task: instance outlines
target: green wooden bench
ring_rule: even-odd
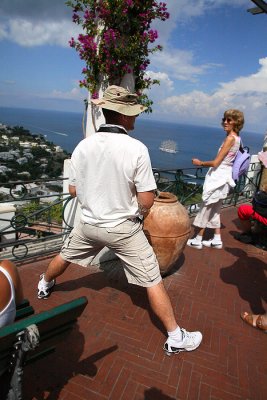
[[[15,321],[17,321],[21,319],[25,318],[33,314],[34,314],[34,310],[32,306],[30,304],[28,299],[24,299],[16,308],[16,316]]]
[[[86,306],[88,301],[86,297],[81,297],[74,300],[40,313],[32,315],[26,318],[22,319],[0,329],[0,377],[4,378],[5,382],[8,380],[8,389],[6,395],[3,399],[10,400],[22,400],[22,387],[23,367],[29,363],[37,360],[49,354],[55,350],[57,344],[63,341],[65,336],[70,331]],[[19,311],[30,312],[32,308],[26,299],[17,311],[17,316],[19,319]]]

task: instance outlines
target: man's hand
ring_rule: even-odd
[[[69,193],[72,197],[76,197],[76,186],[70,185],[69,186]]]

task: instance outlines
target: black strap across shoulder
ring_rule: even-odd
[[[100,127],[97,132],[109,132],[114,133],[127,134],[127,132],[123,129],[117,126],[106,127],[104,126],[102,127]]]

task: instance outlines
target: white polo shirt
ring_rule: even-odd
[[[90,224],[105,227],[113,227],[121,223],[130,218],[139,216],[136,192],[144,192],[157,189],[151,166],[151,163],[147,148],[143,143],[123,133],[98,132],[79,142],[72,155],[70,173],[69,184],[75,186],[78,199],[81,205],[81,220]]]

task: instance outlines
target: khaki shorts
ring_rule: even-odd
[[[96,255],[106,246],[114,252],[119,257],[122,262],[127,279],[129,283],[145,287],[150,287],[156,285],[162,280],[157,259],[154,252],[143,231],[141,223],[137,220],[128,220],[114,227],[110,228],[99,227],[81,222],[71,232],[62,247],[60,255],[64,260],[84,266],[88,266],[93,260]]]

